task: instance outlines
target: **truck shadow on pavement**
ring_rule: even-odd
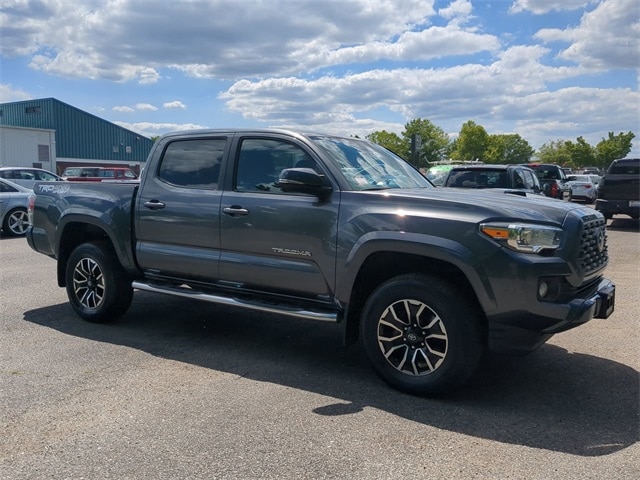
[[[607,228],[613,230],[623,230],[636,231],[636,232],[640,231],[640,222],[638,219],[634,219],[627,217],[616,217],[608,221]]]
[[[333,416],[355,414],[368,407],[379,409],[424,425],[494,441],[583,456],[607,455],[626,448],[639,441],[639,374],[633,368],[610,360],[572,352],[549,344],[527,357],[489,356],[471,382],[460,390],[444,398],[420,398],[395,391],[380,380],[370,368],[360,346],[343,349],[341,326],[262,314],[137,291],[130,311],[118,322],[106,325],[82,322],[66,303],[25,312],[25,320],[69,335],[140,350],[158,357],[187,363],[259,381],[282,385],[340,399],[308,413]]]

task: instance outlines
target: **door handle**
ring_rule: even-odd
[[[249,210],[244,208],[240,206],[234,206],[236,205],[228,207],[223,208],[223,213],[224,213],[230,216],[245,216],[249,214]]]
[[[158,210],[164,208],[165,208],[166,205],[164,203],[157,200],[150,200],[152,201],[147,201],[143,203],[144,206],[149,209],[154,210]]]

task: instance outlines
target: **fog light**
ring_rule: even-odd
[[[547,295],[548,291],[548,287],[547,283],[543,281],[543,282],[540,283],[539,286],[538,294],[540,298],[544,298]]]

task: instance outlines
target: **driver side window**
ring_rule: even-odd
[[[304,151],[299,147],[293,144],[279,140],[259,138],[250,138],[242,141],[238,156],[234,187],[236,191],[284,194],[277,183],[281,171],[288,168],[317,168],[316,162]]]

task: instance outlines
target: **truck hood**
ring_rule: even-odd
[[[363,192],[380,195],[393,204],[404,210],[418,214],[423,207],[432,212],[437,212],[440,208],[449,215],[455,211],[458,216],[463,216],[470,220],[482,221],[487,219],[508,221],[514,219],[562,225],[568,213],[572,211],[580,211],[580,216],[597,214],[596,211],[586,206],[563,201],[536,194],[517,195],[503,190],[472,190],[440,188],[422,189],[387,190],[371,192]]]

